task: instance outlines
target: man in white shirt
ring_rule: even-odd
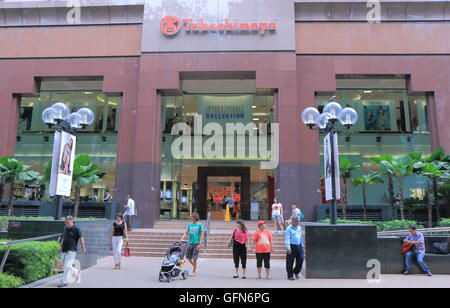
[[[125,216],[124,217],[125,222],[126,220],[128,232],[132,230],[132,217],[136,215],[135,202],[131,197],[130,195],[127,195],[127,204],[125,205],[124,206],[126,210],[123,216]]]

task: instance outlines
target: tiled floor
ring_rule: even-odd
[[[425,288],[450,287],[450,276],[440,275],[429,277],[422,275],[413,275],[406,277],[402,275],[383,275],[380,283],[370,283],[366,280],[319,280],[302,278],[296,281],[287,281],[285,274],[285,262],[281,260],[272,260],[272,280],[256,280],[255,260],[249,260],[248,265],[247,279],[233,279],[233,265],[232,260],[210,259],[200,259],[200,271],[198,275],[185,281],[177,279],[171,283],[161,283],[157,280],[162,258],[144,258],[132,257],[124,260],[124,267],[121,271],[113,270],[113,257],[107,257],[100,260],[97,266],[83,271],[80,284],[71,284],[68,288],[140,288],[144,287],[153,288],[157,287],[170,288],[184,287],[197,288],[227,288],[231,287],[240,288],[282,288],[286,287],[301,288],[332,288],[336,287],[353,288],[391,288],[400,287]],[[59,280],[54,280],[39,286],[43,288],[53,288],[57,286]]]

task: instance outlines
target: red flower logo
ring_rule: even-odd
[[[166,16],[161,20],[160,24],[160,28],[162,32],[166,35],[174,35],[178,33],[181,27],[181,23],[178,17],[174,16]]]

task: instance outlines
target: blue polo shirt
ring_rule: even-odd
[[[302,233],[302,229],[300,225],[294,228],[292,225],[289,225],[286,230],[285,237],[285,244],[287,249],[291,249],[290,245],[302,245],[304,248],[304,243]]]

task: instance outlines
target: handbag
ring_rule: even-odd
[[[411,249],[414,244],[410,243],[405,243],[401,245],[401,251],[402,255],[406,255]]]
[[[129,246],[128,248],[128,243],[127,243],[125,248],[124,249],[124,257],[131,257],[131,252]]]
[[[60,258],[58,258],[55,262],[54,266],[54,270],[59,273],[64,272],[64,263],[62,259]]]
[[[228,248],[232,248],[231,247],[235,238],[235,236],[236,228],[233,232],[232,238],[230,239],[227,245]]]

